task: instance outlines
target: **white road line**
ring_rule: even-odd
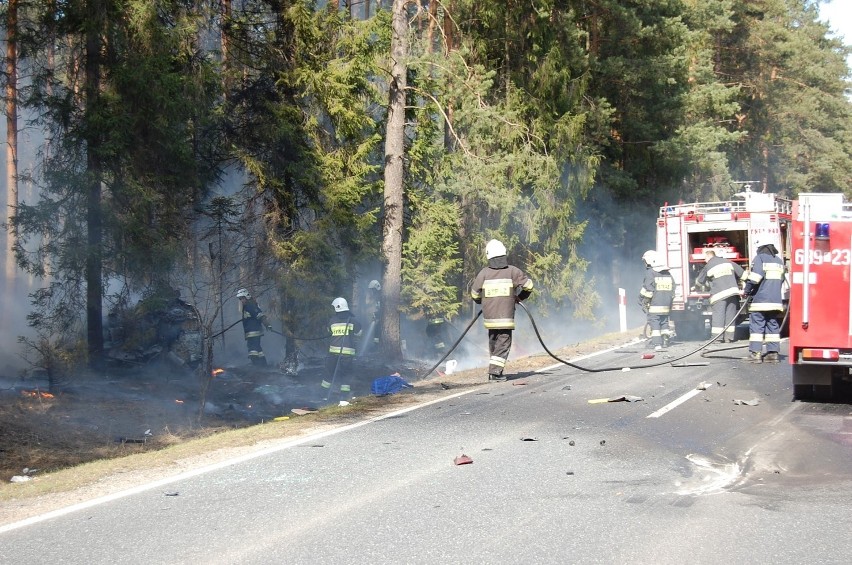
[[[647,418],[657,418],[661,416],[700,393],[702,390],[695,388],[658,410],[647,416]],[[706,387],[712,386],[712,383],[708,383]]]
[[[409,407],[362,421],[287,441],[283,443],[238,457],[188,471],[169,477],[59,509],[12,523],[0,527],[0,534],[99,505],[217,470],[228,467],[330,436],[360,427],[371,423],[390,418],[437,403],[444,402],[473,392],[477,389],[472,389]]]

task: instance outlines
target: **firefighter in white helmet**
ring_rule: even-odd
[[[481,304],[485,327],[488,331],[490,358],[488,373],[489,380],[506,382],[507,378],[503,373],[511,346],[515,323],[514,318],[516,303],[526,299],[533,289],[533,281],[518,267],[508,264],[506,247],[500,240],[492,239],[487,244],[485,250],[488,263],[476,276],[471,287],[471,297],[476,303]]]
[[[246,288],[241,288],[237,291],[236,295],[240,302],[240,309],[245,338],[247,346],[249,359],[253,365],[266,366],[267,362],[266,358],[261,346],[261,338],[264,334],[264,327],[269,327],[266,316],[262,311],[255,300]]]
[[[747,360],[753,363],[769,362],[778,364],[779,360],[781,334],[781,323],[783,316],[783,286],[785,278],[785,266],[782,258],[778,256],[778,251],[770,239],[757,237],[753,246],[757,252],[751,264],[751,269],[744,274],[744,293],[752,298],[749,307],[749,353]],[[763,354],[764,344],[766,349],[765,358]]]
[[[650,267],[646,273],[640,293],[640,299],[647,307],[647,320],[651,330],[651,339],[648,345],[656,350],[660,350],[667,346],[672,334],[669,324],[669,318],[674,297],[675,281],[662,257],[655,253]]]
[[[376,349],[381,342],[382,319],[382,309],[381,311],[382,302],[381,283],[377,280],[373,278],[368,285],[365,300],[365,304],[366,308],[365,313],[368,322],[372,327],[368,334],[372,334],[372,344],[364,344],[365,349],[371,346]]]
[[[333,391],[331,389],[335,382],[340,382],[339,395],[341,400],[348,400],[351,396],[351,387],[350,380],[353,361],[356,353],[357,342],[363,331],[360,323],[351,313],[346,299],[339,297],[332,301],[334,312],[329,323],[329,331],[331,336],[326,365],[327,379],[322,380],[321,385],[328,398]]]

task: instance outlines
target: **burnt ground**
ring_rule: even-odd
[[[221,366],[222,371],[210,380],[206,393],[199,375],[164,366],[141,369],[116,369],[104,377],[80,376],[52,386],[43,378],[0,378],[0,482],[7,482],[36,468],[39,475],[96,460],[115,458],[146,451],[153,451],[193,439],[293,415],[292,409],[312,410],[338,404],[337,396],[327,397],[320,384],[325,376],[324,358],[302,358],[296,375],[289,375],[277,366],[258,368],[245,364]],[[396,373],[413,385],[405,394],[439,394],[443,389],[485,384],[484,368],[460,370],[451,375],[436,372],[425,376],[434,363],[407,361],[392,367],[373,359],[358,359],[353,369],[352,388],[354,397],[371,396],[370,387],[374,379]],[[553,352],[564,359],[628,341],[638,333],[610,334],[558,349]],[[517,358],[510,358],[506,374],[519,378],[555,362],[545,354],[523,356],[523,350],[518,347]]]
[[[175,443],[225,430],[254,425],[291,414],[292,409],[313,410],[340,402],[337,395],[328,396],[320,384],[325,376],[324,359],[304,359],[294,376],[277,367],[256,367],[249,364],[220,367],[204,391],[203,379],[195,372],[182,371],[166,365],[138,369],[116,368],[104,376],[79,376],[52,385],[46,378],[0,379],[0,482],[25,474],[24,469],[37,469],[39,474],[73,466],[90,461],[158,449]],[[368,396],[373,379],[398,372],[410,383],[430,367],[411,362],[392,367],[375,360],[359,359],[353,367],[352,392],[355,397]]]

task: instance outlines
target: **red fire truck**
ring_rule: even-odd
[[[852,203],[844,202],[843,194],[802,193],[793,204],[793,220],[791,232],[789,351],[795,398],[827,398],[834,394],[839,386],[849,386],[852,372],[852,280],[850,273],[852,262]]]
[[[768,236],[782,254],[787,258],[789,228],[792,216],[792,202],[775,194],[752,191],[750,184],[743,183],[743,190],[728,201],[667,204],[660,208],[656,232],[656,249],[665,259],[676,282],[675,296],[671,318],[674,323],[677,335],[682,339],[709,339],[709,322],[711,315],[709,304],[709,294],[706,290],[695,288],[695,279],[705,264],[704,250],[709,247],[719,256],[728,258],[740,264],[746,271],[756,251],[753,247],[754,236]],[[742,313],[740,322],[747,316]]]

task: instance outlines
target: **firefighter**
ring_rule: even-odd
[[[368,284],[365,300],[366,304],[366,313],[369,318],[371,329],[372,336],[373,347],[378,346],[381,340],[382,321],[381,300],[381,285],[379,281],[375,279]],[[365,348],[369,346],[365,344]]]
[[[719,342],[735,342],[735,324],[732,323],[739,309],[740,291],[738,281],[742,278],[744,271],[741,266],[725,258],[717,256],[711,248],[704,251],[706,264],[696,278],[696,286],[710,285],[711,323],[711,335],[715,337],[723,332],[727,328]]]
[[[351,398],[351,387],[350,382],[352,365],[356,352],[357,341],[362,334],[362,328],[360,323],[352,314],[349,309],[348,303],[343,297],[337,297],[332,303],[334,311],[329,323],[329,330],[331,337],[326,364],[326,371],[331,381],[323,379],[320,386],[325,390],[327,398],[335,381],[339,379],[341,383],[339,390],[341,399],[345,400]]]
[[[646,274],[640,293],[640,300],[643,304],[643,308],[647,313],[647,321],[651,330],[651,340],[648,345],[656,350],[660,350],[668,346],[672,333],[669,326],[669,318],[674,297],[675,281],[663,259],[658,254],[654,254],[650,268],[646,270]]]
[[[264,334],[264,327],[270,328],[266,316],[261,310],[256,301],[246,288],[240,288],[236,295],[240,302],[240,308],[244,333],[250,361],[253,365],[266,366],[267,362],[266,358],[261,346],[261,338]]]
[[[749,307],[749,352],[748,361],[754,363],[766,362],[771,363],[779,363],[781,321],[783,316],[782,288],[785,280],[785,267],[782,258],[778,256],[778,251],[770,241],[758,238],[755,243],[757,252],[752,262],[750,271],[744,274],[745,285],[744,290],[745,294],[752,297]],[[766,349],[765,358],[762,354],[764,344]]]
[[[516,304],[528,297],[533,289],[533,281],[519,268],[508,264],[506,256],[507,252],[503,243],[493,238],[487,243],[485,251],[488,264],[476,275],[471,288],[471,297],[477,304],[481,304],[485,327],[488,331],[490,358],[488,373],[489,380],[502,382],[508,379],[503,373],[511,347],[513,331],[515,327],[514,316]]]
[[[440,358],[446,353],[449,346],[451,346],[449,332],[448,323],[445,317],[440,315],[435,315],[427,317],[427,323],[425,332],[427,337],[430,348],[430,352]]]

